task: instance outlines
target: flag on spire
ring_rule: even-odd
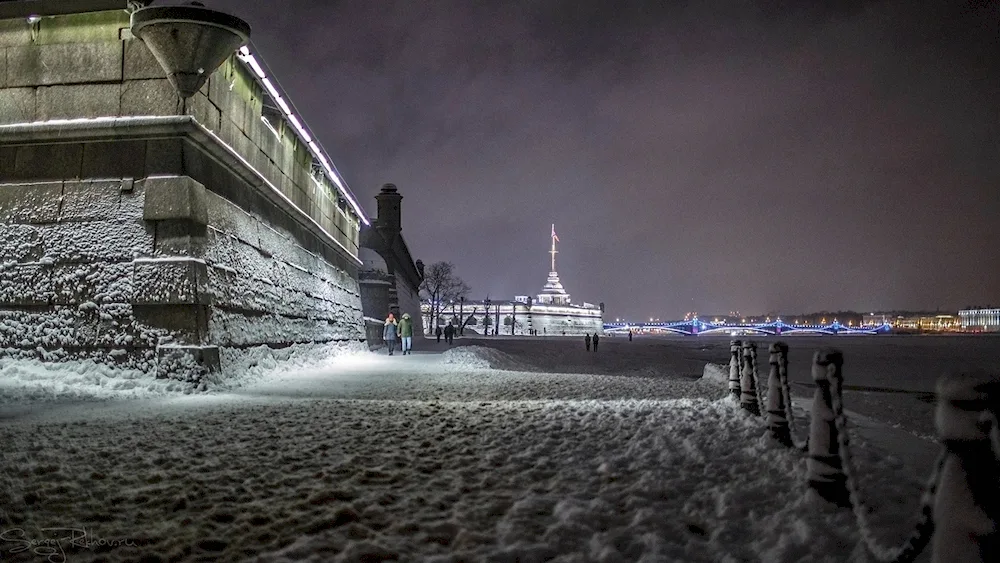
[[[555,242],[559,242],[559,239],[556,234],[554,228],[554,224],[552,224],[551,236],[552,238]]]

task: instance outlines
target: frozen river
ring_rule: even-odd
[[[814,351],[825,346],[842,350],[844,358],[845,403],[848,408],[923,436],[933,435],[934,387],[939,376],[953,370],[995,370],[1000,357],[1000,335],[922,335],[884,336],[821,336],[739,337],[757,342],[763,377],[767,374],[767,348],[774,341],[781,340],[789,345],[789,373],[796,395],[811,396],[813,388],[810,369]],[[494,347],[535,366],[540,371],[570,373],[596,373],[610,375],[675,375],[700,376],[706,362],[728,364],[730,337],[715,336],[637,337],[630,343],[624,336],[602,338],[598,355],[586,354],[582,339],[559,338],[527,340],[497,338],[466,342]]]

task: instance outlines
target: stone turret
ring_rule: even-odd
[[[379,194],[375,197],[377,201],[377,218],[375,222],[375,228],[389,241],[401,233],[401,202],[402,198],[394,184],[388,183],[383,185]]]

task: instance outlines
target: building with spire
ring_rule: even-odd
[[[603,304],[595,305],[587,302],[574,304],[561,282],[556,267],[557,243],[561,242],[556,234],[553,223],[551,230],[550,271],[540,293],[533,298],[527,295],[516,296],[511,300],[494,300],[464,301],[446,304],[439,319],[440,326],[450,323],[466,334],[563,336],[603,333]],[[429,318],[430,303],[422,303],[424,333],[433,334],[434,329]]]

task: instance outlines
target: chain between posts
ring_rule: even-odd
[[[914,560],[930,542],[934,529],[933,508],[948,450],[944,446],[935,463],[921,499],[920,516],[910,536],[900,546],[890,548],[880,544],[871,529],[863,500],[860,493],[849,448],[849,440],[846,417],[843,411],[842,390],[842,374],[838,365],[830,364],[827,368],[828,377],[831,383],[831,400],[834,412],[839,450],[851,503],[862,538],[869,553],[883,563],[908,563]]]
[[[767,409],[766,408],[765,399],[759,375],[759,370],[757,358],[757,348],[755,346],[751,348],[751,361],[752,375],[755,388],[758,411],[763,417]]]
[[[794,448],[804,451],[808,449],[808,438],[801,443],[795,440],[796,430],[792,405],[792,399],[788,377],[788,359],[786,354],[779,354],[778,372],[781,385],[784,398],[785,417],[788,423],[790,438]]]
[[[989,433],[992,449],[995,457],[1000,461],[1000,426],[996,413],[987,409],[980,417],[980,421],[990,425],[990,429]]]

